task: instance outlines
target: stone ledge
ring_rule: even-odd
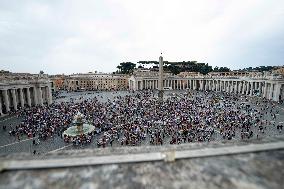
[[[150,152],[146,153],[126,154],[115,155],[97,156],[91,156],[68,158],[40,159],[36,160],[10,160],[2,161],[0,166],[1,170],[10,170],[33,169],[44,169],[51,168],[70,167],[92,165],[98,165],[109,164],[141,162],[156,161],[173,161],[176,159],[194,158],[203,157],[219,156],[245,153],[258,152],[265,151],[278,150],[284,149],[284,141],[280,141],[276,142],[272,142],[259,144],[252,144],[237,146],[227,146],[212,148],[206,148],[187,150],[174,151],[170,150],[166,152]],[[174,154],[174,157],[170,157],[168,154]]]

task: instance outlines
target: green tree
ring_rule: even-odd
[[[133,73],[133,71],[136,66],[136,64],[129,62],[122,62],[124,63],[119,63],[121,64],[117,66],[118,72],[118,73],[123,74],[129,74]]]
[[[220,67],[218,71],[219,72],[230,72],[231,70],[229,68],[225,67]]]

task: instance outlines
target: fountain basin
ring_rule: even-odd
[[[65,135],[68,136],[73,137],[80,136],[82,134],[86,135],[91,133],[95,131],[95,127],[93,125],[87,124],[83,124],[82,129],[80,132],[77,128],[77,126],[72,126],[68,128],[68,129],[63,132],[62,136],[64,137]]]

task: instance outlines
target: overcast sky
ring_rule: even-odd
[[[265,65],[284,65],[284,0],[151,0],[51,0],[0,0],[0,69],[8,70],[14,72],[24,72],[37,73],[41,70],[48,74],[67,73],[65,74],[94,71],[109,72],[115,71],[118,64],[127,61],[136,62],[140,60],[157,60],[162,51],[164,59],[170,61],[194,60],[207,63],[213,66],[226,66],[232,69]]]

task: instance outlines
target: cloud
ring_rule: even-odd
[[[202,1],[184,0],[171,1],[167,0],[146,0],[142,1],[122,0],[95,1],[91,0],[81,1],[70,0],[54,1],[0,1],[0,68],[17,72],[30,72],[37,73],[40,69],[52,74],[59,73],[75,73],[92,71],[96,70],[106,72],[115,71],[117,65],[124,61],[155,60],[162,51],[166,60],[170,61],[191,60],[196,60],[200,62],[206,62],[213,66],[227,66],[234,69],[251,66],[266,65],[282,65],[284,44],[283,36],[284,30],[284,2],[280,0],[240,0],[236,1],[222,0],[206,0]]]

